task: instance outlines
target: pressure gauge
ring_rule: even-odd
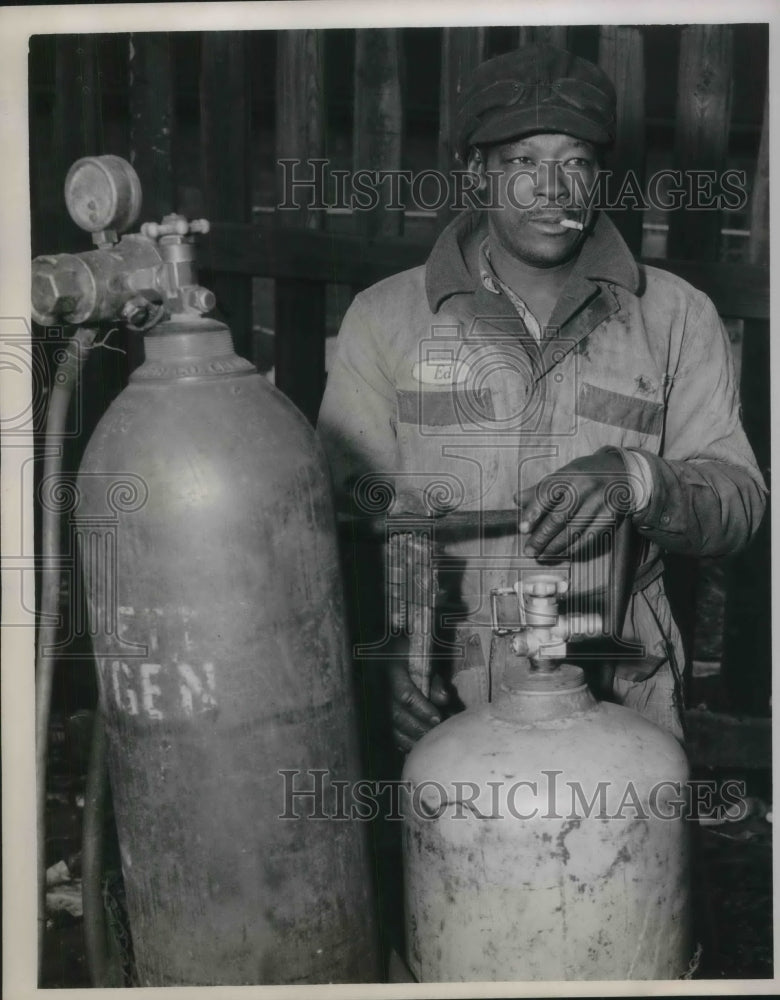
[[[142,195],[140,181],[133,167],[123,158],[113,155],[83,157],[72,165],[66,177],[64,191],[66,206],[74,222],[85,231],[95,233],[111,230],[120,233],[126,231],[137,219],[141,209]]]

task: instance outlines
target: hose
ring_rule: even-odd
[[[103,718],[98,706],[94,720],[83,816],[82,855],[82,894],[85,946],[88,970],[93,987],[103,987],[119,985],[110,981],[106,949],[106,927],[101,884],[103,864],[103,825],[105,810],[106,761],[106,736]]]
[[[37,779],[36,808],[38,897],[38,979],[40,984],[43,968],[43,952],[46,918],[46,824],[48,733],[54,666],[54,658],[51,652],[56,636],[56,619],[60,581],[59,515],[54,502],[42,503],[42,532],[41,539],[42,569],[40,617],[36,655],[36,775]],[[98,332],[94,327],[80,327],[67,345],[65,356],[56,371],[47,413],[42,484],[55,483],[62,471],[62,448],[66,420],[71,397]]]

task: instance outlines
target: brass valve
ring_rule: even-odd
[[[602,617],[599,613],[567,615],[559,613],[559,601],[568,592],[570,584],[570,567],[566,565],[547,568],[521,569],[518,581],[511,587],[494,588],[491,592],[491,606],[494,632],[499,635],[512,635],[511,646],[516,655],[529,657],[534,660],[561,660],[566,657],[566,643],[571,638],[598,635],[602,627]]]
[[[210,229],[210,223],[205,219],[187,221],[183,216],[174,213],[164,217],[161,223],[149,222],[143,223],[141,227],[141,234],[154,241],[168,235],[185,236],[198,233],[207,234]]]
[[[217,302],[211,291],[197,284],[195,235],[209,233],[210,225],[206,219],[189,220],[173,212],[158,222],[145,222],[138,233],[118,236],[136,221],[141,207],[141,186],[132,165],[117,156],[85,157],[70,167],[65,184],[65,201],[72,219],[83,229],[91,233],[96,249],[76,254],[44,255],[32,262],[32,316],[41,325],[121,322],[134,331],[145,331],[168,316],[204,313],[211,311]]]

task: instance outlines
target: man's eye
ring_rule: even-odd
[[[534,161],[530,156],[519,155],[509,158],[506,162],[513,164],[524,165],[532,165]]]
[[[584,157],[572,157],[566,161],[566,166],[568,166],[584,168],[592,166],[592,161]]]

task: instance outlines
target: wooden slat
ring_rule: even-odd
[[[770,718],[743,718],[701,710],[692,709],[685,713],[687,736],[686,746],[691,764],[713,767],[753,769],[771,767],[771,750],[772,728]]]
[[[276,229],[269,225],[238,226],[216,225],[202,243],[202,260],[215,270],[287,278],[300,277],[312,282],[327,281],[364,287],[387,276],[426,262],[434,238],[387,238],[374,243],[353,235]],[[766,268],[755,265],[648,259],[647,263],[675,273],[711,297],[721,315],[765,319],[769,316],[769,276]]]
[[[598,63],[614,83],[617,95],[616,140],[606,159],[605,166],[616,174],[616,191],[629,171],[636,177],[640,185],[644,182],[645,162],[645,89],[644,36],[641,28],[606,26],[600,29]],[[641,253],[643,210],[627,208],[610,214],[634,254]]]
[[[151,32],[128,35],[128,98],[130,117],[130,133],[129,138],[130,160],[140,179],[143,194],[142,213],[140,221],[160,221],[164,215],[176,210],[173,153],[174,107],[170,33]],[[126,341],[128,371],[134,370],[144,360],[143,341],[139,336],[131,336]]]
[[[129,61],[130,159],[141,181],[143,193],[143,216],[145,220],[157,221],[175,209],[174,171],[172,158],[173,142],[173,95],[170,38],[169,33],[150,33],[132,34],[129,39]]]
[[[374,244],[354,235],[306,231],[262,225],[246,226],[230,226],[216,225],[202,243],[203,249],[202,258],[212,269],[269,276],[279,279],[297,278],[309,284],[326,281],[343,284],[364,286],[389,275],[424,262],[432,244],[431,239],[423,242],[409,238],[387,238]]]
[[[284,275],[272,268],[253,272],[278,275],[275,300],[275,382],[311,421],[315,420],[324,386],[325,368],[325,281],[336,279],[326,274],[314,275],[306,269],[288,269]],[[303,160],[322,156],[324,145],[323,44],[322,33],[313,29],[279,32],[277,54],[276,147],[277,158],[298,158]],[[306,209],[303,197],[293,199],[299,206],[298,210],[276,212],[280,240],[288,230],[290,235],[305,235],[299,245],[304,253],[309,239],[316,237],[316,229],[321,226],[324,213]]]
[[[566,50],[568,41],[568,33],[569,29],[565,26],[553,25],[540,26],[522,27],[519,30],[519,45],[521,46],[535,42],[544,42]]]
[[[456,162],[454,158],[453,132],[455,124],[455,114],[458,98],[473,71],[484,59],[487,31],[484,27],[471,28],[444,28],[442,36],[442,52],[439,109],[438,168],[444,175],[454,168],[463,169],[465,165]],[[453,212],[446,204],[438,213],[442,225],[451,219]]]
[[[52,225],[45,226],[44,249],[48,253],[91,249],[90,238],[71,221],[64,204],[63,185],[68,169],[79,157],[105,154],[102,120],[98,39],[91,35],[72,35],[59,37],[56,43],[55,66],[55,88],[53,115],[53,160],[50,166],[56,177],[57,202],[52,218]],[[120,350],[96,350],[83,374],[82,395],[85,404],[82,419],[85,432],[93,427],[110,400],[121,390],[135,362],[128,363],[127,350],[135,351],[131,338],[123,329],[112,335],[111,344]],[[73,448],[65,448],[64,467],[76,466],[78,459]]]
[[[104,153],[96,41],[92,35],[66,35],[57,38],[55,44],[55,85],[51,127],[52,131],[51,151],[44,164],[31,161],[31,176],[35,182],[35,193],[53,201],[54,209],[48,218],[37,212],[33,213],[33,250],[35,254],[89,245],[89,239],[76,227],[63,207],[63,186],[68,169],[80,157]]]
[[[772,653],[771,630],[772,612],[771,589],[771,510],[768,504],[762,523],[753,541],[743,552],[729,560],[726,575],[726,605],[722,675],[730,705],[734,710],[758,714],[768,714],[771,691]],[[743,424],[759,465],[769,485],[770,444],[770,399],[769,324],[765,321],[746,321],[744,327],[741,393]]]
[[[768,476],[770,461],[770,442],[768,422],[770,409],[769,350],[769,329],[768,316],[758,319],[750,318],[745,321],[741,371],[741,394],[744,426],[749,436],[762,471]],[[768,134],[769,109],[767,92],[765,98],[761,140],[752,191],[751,210],[751,231],[748,248],[748,258],[753,264],[768,268],[769,262],[769,151]]]
[[[771,635],[771,510],[768,505],[759,533],[747,549],[729,562],[726,578],[727,588],[724,634],[723,683],[735,708],[761,713],[768,713],[771,690],[772,656]],[[746,320],[744,324],[740,386],[743,424],[759,465],[769,486],[771,454],[770,423],[770,333],[768,320]],[[747,255],[754,264],[769,265],[768,201],[769,197],[768,157],[768,94],[765,100],[762,132],[751,200],[751,232]]]
[[[678,90],[676,112],[675,165],[683,171],[714,171],[712,188],[725,165],[729,129],[732,64],[732,29],[726,26],[694,25],[682,29],[678,73]],[[667,252],[672,256],[701,261],[717,261],[720,253],[721,212],[713,207],[698,210],[694,207],[686,210],[670,212]],[[698,584],[698,560],[689,556],[671,555],[665,558],[667,590],[682,637],[687,659],[691,658]]]
[[[678,169],[716,171],[716,178],[724,168],[729,134],[732,72],[732,27],[722,25],[695,25],[682,28],[678,82],[675,161]],[[720,212],[713,208],[705,210],[671,212],[668,251],[671,257],[702,260],[718,260],[720,239]]]
[[[354,83],[354,125],[353,170],[398,170],[401,166],[402,138],[401,51],[399,29],[361,29],[356,32],[355,78]],[[403,232],[403,210],[388,210],[381,202],[376,210],[356,212],[357,231],[367,237],[399,235]]]
[[[748,255],[751,262],[769,267],[769,108],[767,87],[764,105],[762,129],[758,157],[751,200],[750,225],[750,235]]]
[[[277,45],[276,100],[276,159],[301,159],[322,158],[324,151],[325,112],[324,107],[324,45],[320,30],[293,30],[279,32]],[[286,211],[276,214],[279,225],[295,228],[320,229],[323,223],[324,213],[307,207],[312,195],[308,189],[295,191],[292,200],[298,207],[298,211]],[[305,163],[296,169],[296,177],[309,177],[311,173]]]
[[[439,124],[439,146],[438,165],[440,170],[447,171],[453,166],[453,130],[457,100],[471,73],[484,59],[486,35],[486,28],[445,28],[442,37],[442,51]]]
[[[251,217],[251,154],[250,131],[251,116],[249,68],[247,54],[248,36],[242,32],[205,32],[202,36],[200,91],[201,123],[201,158],[203,178],[204,212],[211,222],[248,223]],[[252,359],[252,279],[242,275],[222,274],[217,276],[203,275],[203,279],[214,291],[217,301],[217,314],[231,329],[237,354]]]
[[[356,32],[354,91],[355,112],[354,117],[353,165],[355,171],[362,169],[379,170],[401,168],[403,114],[401,78],[401,45],[400,32],[396,29],[389,30],[361,29]],[[358,211],[355,215],[355,231],[369,240],[379,236],[400,236],[403,232],[404,216],[402,211],[386,211],[381,204],[373,211]],[[353,297],[365,286],[353,283],[350,290]]]
[[[68,168],[78,158],[88,155],[98,155],[103,152],[102,118],[100,106],[99,74],[97,64],[97,39],[90,35],[71,35],[58,38],[56,44],[55,78],[56,82],[53,129],[54,146],[58,170],[64,169],[62,176],[63,181]]]

